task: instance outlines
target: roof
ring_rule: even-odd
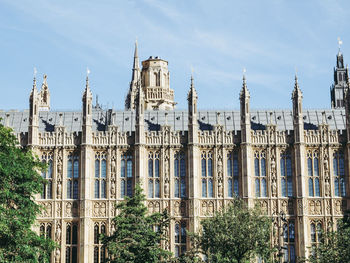
[[[171,126],[173,130],[182,131],[186,131],[188,123],[188,112],[181,110],[175,110],[173,111],[145,111],[145,126],[146,130],[155,131],[160,129],[162,125],[167,125]],[[59,125],[59,114],[62,114],[62,120],[67,132],[78,132],[82,130],[82,111],[41,111],[39,114],[39,131],[54,131],[55,126]],[[268,123],[276,124],[278,130],[293,130],[293,125],[292,110],[251,110],[251,119],[252,129],[257,130],[263,130]],[[135,111],[121,111],[93,109],[93,130],[98,131],[106,130],[108,124],[111,120],[112,112],[115,117],[114,123],[118,126],[120,131],[126,132],[135,130]],[[226,130],[240,130],[240,113],[238,110],[230,111],[217,111],[213,110],[207,111],[198,111],[198,121],[200,130],[211,130],[215,124],[223,125]],[[307,110],[303,110],[304,118],[304,129],[317,129],[322,122],[322,113],[325,112],[326,122],[332,130],[344,130],[346,122],[345,113],[345,109],[327,109]],[[29,113],[27,109],[26,111],[0,111],[1,124],[8,122],[9,126],[14,129],[16,133],[27,132],[29,121]],[[6,122],[7,114],[9,119]]]

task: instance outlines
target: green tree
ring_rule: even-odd
[[[115,227],[115,232],[108,236],[102,237],[102,241],[107,249],[109,257],[107,261],[115,263],[142,263],[165,262],[171,257],[171,252],[162,249],[160,245],[162,241],[166,238],[165,234],[170,222],[166,209],[163,213],[155,213],[151,215],[147,215],[147,209],[144,204],[145,198],[139,185],[136,185],[135,192],[133,197],[125,197],[125,201],[119,203],[116,207],[119,213],[113,220]]]
[[[18,143],[16,137],[12,134],[12,130],[0,124],[0,262],[49,262],[50,254],[54,248],[54,242],[49,239],[42,238],[30,229],[35,221],[37,215],[40,211],[41,207],[34,202],[34,195],[41,192],[44,180],[37,171],[47,168],[34,156],[30,150],[17,146]]]
[[[330,262],[335,263],[348,263],[350,260],[350,222],[349,213],[347,213],[343,219],[338,222],[337,231],[330,231],[323,233],[321,241],[318,246],[312,249],[312,252],[307,262],[316,263],[326,263]]]
[[[248,262],[256,257],[260,257],[265,262],[269,262],[272,256],[273,250],[270,243],[271,221],[267,216],[263,216],[259,208],[249,209],[242,200],[236,199],[233,204],[218,212],[212,217],[204,219],[201,223],[202,227],[200,233],[194,234],[194,243],[207,258],[207,262],[236,263]]]

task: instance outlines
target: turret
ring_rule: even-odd
[[[197,102],[198,98],[197,93],[194,86],[193,76],[191,76],[191,80],[190,89],[188,93],[188,99],[187,97],[188,103],[188,142],[191,143],[198,143],[198,131],[197,110]]]
[[[301,91],[299,87],[298,80],[297,76],[295,76],[295,81],[294,88],[292,93],[293,109],[293,118],[294,134],[294,138],[295,142],[300,143],[304,141],[304,125],[302,109],[302,102],[303,96]]]
[[[37,88],[36,85],[36,79],[34,76],[33,82],[33,86],[32,90],[30,94],[29,103],[29,116],[28,137],[28,144],[31,145],[36,145],[38,144],[38,140],[39,120],[39,109],[40,101]]]
[[[91,144],[92,132],[92,99],[93,101],[92,93],[89,86],[89,79],[87,75],[86,80],[86,87],[83,96],[82,100],[83,106],[83,119],[82,132],[83,134],[82,139],[82,143],[85,144]]]
[[[251,133],[250,108],[250,94],[246,84],[246,79],[244,74],[243,76],[243,83],[242,88],[240,94],[240,105],[241,125],[241,142],[244,143],[250,143],[251,139]]]
[[[168,62],[157,57],[152,57],[152,55],[149,59],[142,62],[142,70],[141,72],[142,86],[145,96],[145,109],[150,110],[173,110],[176,104],[174,101],[174,91],[170,87],[170,74],[168,70]]]
[[[332,108],[344,108],[345,106],[344,102],[345,96],[345,92],[347,87],[348,75],[348,67],[344,67],[344,62],[343,55],[340,50],[340,44],[342,43],[340,40],[339,45],[339,49],[338,53],[336,57],[336,66],[334,69],[334,82],[331,87],[330,89],[331,97],[331,104]]]

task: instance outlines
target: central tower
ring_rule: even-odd
[[[145,97],[145,110],[173,110],[176,103],[174,101],[174,91],[170,87],[170,75],[168,69],[168,62],[158,57],[151,56],[150,58],[142,62],[142,69],[141,73],[142,85]]]

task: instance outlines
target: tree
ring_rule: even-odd
[[[116,207],[119,213],[113,220],[115,227],[115,232],[108,236],[102,237],[102,241],[108,252],[109,257],[108,258],[109,262],[118,263],[142,263],[165,262],[171,257],[171,252],[162,249],[160,244],[166,237],[166,232],[169,226],[169,218],[166,210],[162,213],[155,213],[151,215],[147,215],[147,207],[144,205],[145,197],[140,186],[136,184],[134,197],[125,197],[125,201],[121,202]]]
[[[50,254],[54,248],[54,242],[49,239],[42,238],[30,229],[35,221],[37,213],[40,213],[41,208],[34,200],[34,195],[42,192],[42,185],[45,181],[38,172],[46,168],[30,150],[22,147],[17,147],[18,143],[16,137],[12,134],[12,130],[0,124],[0,262],[49,262]]]
[[[234,203],[221,211],[216,213],[213,217],[205,219],[201,222],[202,228],[199,234],[194,234],[194,238],[195,242],[202,252],[207,257],[208,262],[235,263],[249,262],[253,258],[258,256],[266,262],[270,261],[273,250],[270,244],[271,220],[267,217],[262,215],[259,208],[249,209],[242,200],[236,199]]]
[[[349,213],[347,213],[343,219],[339,221],[337,227],[337,231],[330,231],[323,233],[320,243],[316,247],[312,248],[312,253],[307,261],[311,263],[326,263],[330,262],[335,263],[348,263],[350,258],[350,222]]]

